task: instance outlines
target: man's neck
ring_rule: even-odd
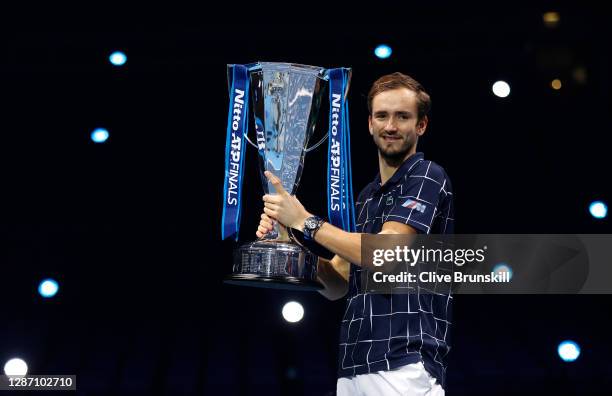
[[[381,185],[384,185],[393,175],[405,161],[407,159],[411,156],[416,153],[416,149],[413,149],[402,159],[397,162],[393,162],[386,160],[379,152],[379,168],[381,180]]]

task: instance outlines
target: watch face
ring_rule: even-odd
[[[311,228],[315,226],[316,224],[316,223],[315,219],[311,218],[308,218],[305,223],[305,225],[307,228]]]

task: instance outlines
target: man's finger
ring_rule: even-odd
[[[270,222],[265,221],[261,220],[259,226],[260,226],[265,228],[269,230],[272,230],[274,227],[272,223]]]
[[[264,207],[264,212],[269,216],[273,218],[274,218],[278,215],[277,214],[274,210]]]
[[[266,208],[271,209],[276,211],[277,209],[278,211],[279,206],[275,204],[266,202],[264,204],[265,209]]]
[[[277,221],[270,217],[264,213],[262,213],[261,216],[260,224],[264,225],[264,224],[270,228],[270,230],[272,230],[277,222]]]
[[[268,180],[273,186],[278,194],[287,194],[287,193],[282,184],[279,178],[277,177],[269,171],[265,171],[264,174],[267,178]]]
[[[283,200],[282,199],[279,195],[275,195],[267,194],[263,196],[263,200],[264,202],[279,203]]]
[[[271,229],[273,228],[273,224],[269,221],[263,220],[261,220],[259,224],[259,226],[269,229]]]

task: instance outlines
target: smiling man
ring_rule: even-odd
[[[453,232],[453,199],[451,183],[443,168],[431,161],[425,160],[423,153],[416,152],[418,140],[426,132],[431,99],[420,84],[409,76],[394,72],[375,81],[368,95],[369,131],[378,150],[379,172],[376,178],[362,190],[356,202],[357,233],[346,232],[309,213],[296,197],[287,193],[276,176],[266,171],[266,176],[276,189],[277,195],[264,195],[264,211],[257,233],[259,238],[271,230],[275,221],[303,232],[306,239],[311,239],[336,254],[332,260],[319,259],[318,276],[325,289],[320,292],[329,299],[337,299],[347,295],[347,304],[340,331],[338,395],[444,395],[444,390],[452,301],[451,295],[426,293],[419,287],[409,293],[374,294],[362,289],[362,276],[368,264],[361,261],[361,233],[384,234],[444,234]]]

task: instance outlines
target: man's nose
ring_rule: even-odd
[[[397,129],[396,121],[394,117],[390,117],[388,121],[385,126],[385,131],[396,131]]]

